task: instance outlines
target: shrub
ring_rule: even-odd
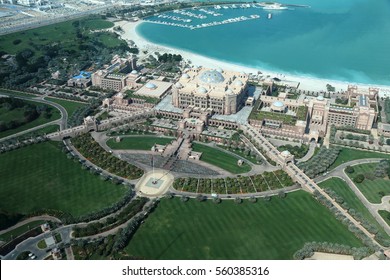
[[[354,169],[352,166],[347,166],[345,170],[346,172],[350,174],[353,173],[354,173],[355,170]]]
[[[362,183],[363,182],[365,178],[363,174],[359,174],[354,178],[354,182],[357,183]]]

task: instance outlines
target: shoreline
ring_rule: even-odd
[[[140,20],[136,22],[124,21],[116,22],[114,26],[121,26],[125,33],[119,34],[125,41],[132,40],[141,52],[145,50],[150,54],[154,54],[155,52],[164,53],[181,54],[184,60],[191,61],[191,64],[197,66],[202,66],[208,68],[221,68],[225,70],[230,70],[256,74],[261,71],[261,75],[267,79],[276,77],[280,79],[282,83],[299,85],[299,90],[314,91],[326,91],[326,85],[329,84],[335,87],[335,92],[346,91],[348,86],[353,84],[363,88],[367,88],[372,87],[379,88],[379,93],[380,97],[390,96],[390,86],[348,82],[305,76],[296,75],[288,73],[278,73],[263,69],[250,67],[219,60],[194,53],[184,50],[157,44],[147,40],[138,33],[136,29],[139,24],[144,22]]]

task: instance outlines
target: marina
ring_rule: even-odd
[[[165,25],[178,27],[187,28],[193,30],[197,29],[210,27],[214,26],[227,24],[241,22],[251,20],[260,19],[259,15],[254,14],[249,16],[250,17],[244,16],[232,18],[229,18],[225,20],[220,21],[216,21],[194,25],[185,24],[172,22],[157,20],[146,19],[145,22],[149,22],[151,23]]]

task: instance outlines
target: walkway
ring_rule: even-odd
[[[317,143],[315,142],[311,142],[309,146],[309,149],[306,155],[300,159],[297,159],[297,163],[305,162],[312,158],[315,152],[316,146],[317,148]]]

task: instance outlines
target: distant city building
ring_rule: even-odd
[[[247,96],[248,75],[244,73],[234,72],[225,72],[221,69],[214,70],[202,68],[191,68],[183,73],[180,79],[172,88],[172,101],[174,106],[180,108],[191,108],[195,110],[211,110],[216,113],[226,115],[235,114],[242,106]]]

